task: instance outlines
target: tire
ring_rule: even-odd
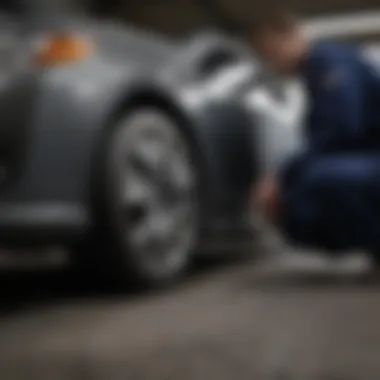
[[[182,277],[188,268],[198,243],[199,205],[197,172],[194,163],[190,141],[182,131],[176,120],[163,110],[152,107],[139,107],[120,118],[109,139],[105,151],[103,173],[104,182],[102,194],[103,215],[91,254],[94,263],[94,252],[97,251],[97,273],[125,284],[131,281],[150,288],[155,288],[170,284]]]

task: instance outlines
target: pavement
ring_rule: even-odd
[[[101,289],[84,281],[78,282],[67,271],[32,275],[13,275],[2,278],[0,290],[0,380],[233,380],[378,380],[380,376],[380,285],[344,276],[340,278],[294,274],[266,270],[268,266],[247,260],[223,265],[215,265],[199,270],[178,286],[157,294],[144,295],[131,292],[127,294],[108,289]]]

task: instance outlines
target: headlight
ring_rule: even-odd
[[[35,55],[35,63],[40,67],[48,67],[72,63],[81,61],[93,54],[94,48],[92,42],[87,38],[82,36],[67,34],[69,33],[61,33],[50,36],[39,45],[37,49],[37,53]]]

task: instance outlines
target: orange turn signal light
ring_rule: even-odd
[[[93,45],[89,40],[81,36],[66,34],[58,34],[50,37],[42,46],[39,50],[36,57],[36,62],[39,67],[47,67],[73,63],[81,61],[85,59],[93,53]]]

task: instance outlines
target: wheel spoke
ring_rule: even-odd
[[[192,175],[192,173],[182,160],[178,159],[176,160],[172,160],[170,164],[169,171],[169,176],[174,187],[180,192],[189,192],[193,188],[194,182],[194,178]]]
[[[142,155],[141,152],[133,152],[128,158],[127,166],[127,170],[132,171],[132,175],[137,175],[141,177],[154,177],[156,173],[156,164],[152,161],[151,157]]]
[[[155,252],[159,251],[165,238],[164,235],[168,232],[164,231],[169,227],[161,218],[156,218],[151,215],[149,215],[143,219],[135,226],[130,228],[130,240],[132,247],[138,255],[143,256],[149,260],[153,256]]]
[[[149,255],[160,256],[161,248],[169,248],[176,241],[181,238],[181,233],[185,224],[188,220],[189,214],[189,209],[186,207],[177,207],[174,209],[167,209],[154,212],[151,211],[149,215],[141,221],[138,225],[131,229],[130,234],[132,238],[132,243],[141,250],[146,252]]]
[[[160,142],[160,140],[144,139],[134,148],[134,152],[136,157],[147,167],[153,168],[151,169],[157,168],[158,163],[162,160],[162,158],[165,153],[165,145]]]
[[[131,244],[132,244],[132,248],[136,249],[137,247],[139,250],[144,249],[144,247],[148,242],[150,243],[152,239],[152,223],[148,220],[147,222],[146,218],[142,218],[142,220],[137,225],[133,226],[129,226],[130,231],[129,235]]]
[[[124,142],[120,141],[119,159],[121,176],[120,180],[122,199],[120,217],[127,216],[125,224],[126,236],[129,246],[128,255],[134,255],[137,263],[152,272],[168,271],[186,260],[191,246],[194,230],[194,207],[192,194],[195,189],[196,181],[186,144],[175,125],[170,123],[170,119],[150,118],[148,124],[144,124],[148,119],[136,117],[124,136]]]
[[[152,183],[145,174],[139,173],[136,171],[128,171],[128,177],[124,179],[124,183],[122,185],[123,203],[124,205],[147,204],[152,202],[152,200],[155,196],[154,191],[154,187]]]

